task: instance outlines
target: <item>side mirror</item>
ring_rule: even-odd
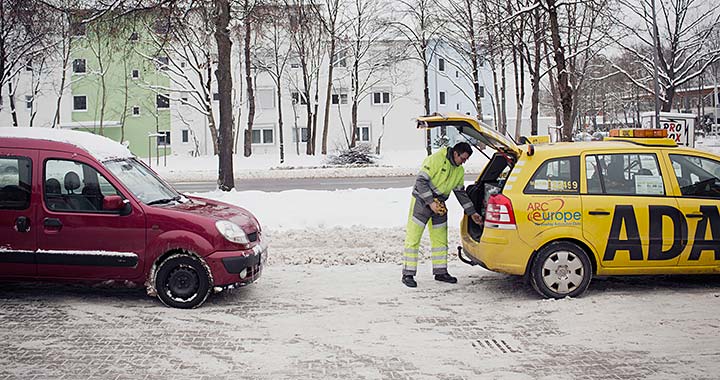
[[[118,195],[109,195],[103,197],[103,210],[110,211],[115,211],[120,213],[120,215],[128,215],[131,211],[131,207],[128,200],[124,199]]]

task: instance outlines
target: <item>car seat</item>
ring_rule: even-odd
[[[71,208],[63,197],[61,193],[61,185],[58,179],[52,178],[48,178],[45,183],[45,194],[46,204],[49,210],[66,210]]]
[[[81,193],[88,201],[94,205],[96,209],[101,210],[102,208],[102,204],[103,196],[98,183],[96,182],[87,182],[83,188]]]
[[[85,211],[96,210],[98,209],[81,194],[76,194],[75,192],[81,185],[80,178],[76,172],[70,171],[64,175],[64,186],[67,193],[67,199],[69,204],[73,210]]]

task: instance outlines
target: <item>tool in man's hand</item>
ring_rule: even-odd
[[[437,214],[443,216],[441,215],[445,215],[447,212],[447,206],[446,208],[445,202],[442,201],[437,198],[433,198],[435,199],[433,200],[437,207]]]

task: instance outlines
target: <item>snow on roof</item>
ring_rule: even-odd
[[[51,128],[7,127],[0,127],[0,137],[24,138],[44,140],[67,143],[74,145],[88,152],[99,161],[105,161],[118,158],[128,158],[134,156],[126,147],[117,142],[106,137],[94,134],[89,132],[57,129]]]

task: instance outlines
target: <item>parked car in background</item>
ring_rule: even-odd
[[[558,298],[580,295],[587,289],[593,275],[685,274],[720,273],[720,157],[697,149],[680,146],[662,129],[641,129],[615,130],[603,141],[596,141],[519,146],[473,118],[462,115],[419,117],[418,127],[455,127],[462,133],[497,150],[468,192],[478,211],[485,216],[482,226],[465,217],[461,223],[462,244],[467,257],[460,256],[467,263],[481,265],[489,270],[527,277],[534,288],[545,297]]]
[[[122,145],[104,137],[85,132],[40,128],[0,128],[0,279],[98,282],[109,280],[125,281],[146,286],[149,294],[156,295],[165,305],[181,308],[193,308],[202,304],[211,292],[249,284],[259,279],[267,256],[267,248],[259,222],[249,211],[232,205],[180,194]]]

